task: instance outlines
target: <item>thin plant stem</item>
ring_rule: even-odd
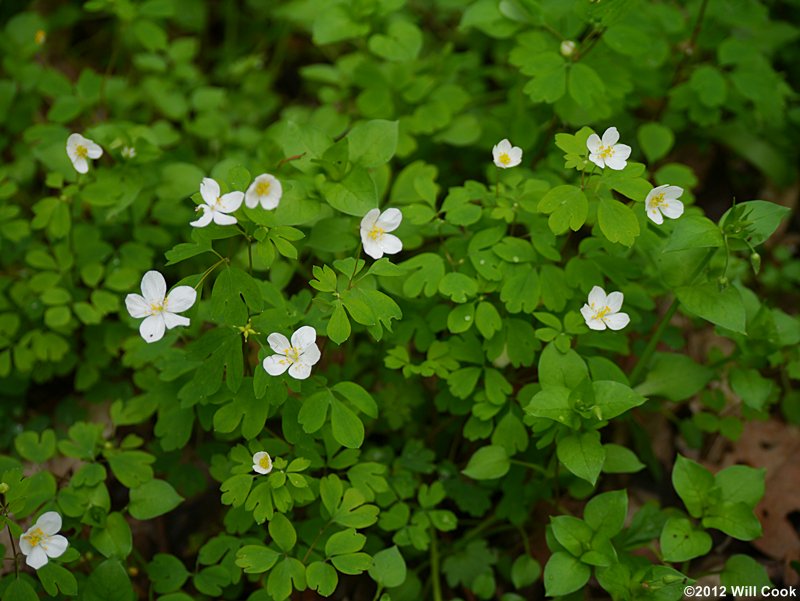
[[[549,471],[544,468],[538,465],[531,463],[519,460],[514,459],[510,459],[510,463],[523,466],[528,468],[541,474],[550,477]]]
[[[350,290],[352,287],[353,280],[358,270],[359,258],[362,247],[362,243],[359,243],[357,250],[355,254],[355,261],[353,271],[348,281],[347,290]]]
[[[327,529],[330,526],[331,522],[329,522],[321,528],[315,537],[304,556],[302,562],[305,564],[309,557],[319,540],[322,535]]]
[[[201,277],[200,281],[194,286],[195,291],[202,285],[204,281],[213,270],[222,263],[227,261],[227,258],[221,257],[217,262],[206,270]]]
[[[631,385],[636,386],[640,381],[660,340],[669,323],[676,312],[679,304],[677,298],[673,298],[672,302],[653,333],[645,349],[630,375],[630,379]],[[689,285],[692,285],[697,277],[706,266],[716,252],[717,248],[711,248],[695,269],[688,279]]]
[[[19,576],[18,556],[17,554],[16,545],[14,541],[14,537],[11,531],[10,526],[7,522],[6,526],[8,531],[9,539],[11,544],[14,564],[15,574],[18,580]]]
[[[437,537],[435,529],[431,525],[430,567],[434,601],[443,601],[440,578],[439,555]]]
[[[382,584],[379,584],[377,588],[376,592],[373,598],[373,601],[378,601],[382,592],[384,588]]]

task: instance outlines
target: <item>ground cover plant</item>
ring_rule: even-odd
[[[800,581],[798,430],[800,364],[798,182],[798,3],[790,1],[484,0],[287,0],[283,2],[175,0],[39,1],[0,4],[0,475],[0,600],[47,598],[116,601],[343,599],[367,601],[581,599],[678,601],[691,586],[719,598],[744,586],[787,588]]]

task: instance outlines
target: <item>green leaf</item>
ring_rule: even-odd
[[[646,467],[638,458],[634,452],[627,448],[616,444],[609,443],[603,445],[606,452],[606,457],[604,462],[602,471],[605,473],[635,473]]]
[[[598,211],[598,222],[602,233],[610,242],[618,242],[626,246],[630,247],[640,232],[639,223],[634,213],[630,208],[618,201],[607,197],[601,197]]]
[[[557,386],[572,389],[576,388],[589,374],[586,364],[577,352],[571,349],[564,353],[558,350],[554,344],[549,344],[543,351],[540,357],[538,366],[539,380],[544,388]]]
[[[504,476],[510,468],[510,461],[506,449],[498,445],[490,445],[481,448],[473,454],[463,472],[466,475],[476,480],[495,479]]]
[[[365,431],[362,421],[344,403],[334,398],[331,402],[331,424],[334,439],[342,445],[353,449],[360,448],[364,440]]]
[[[734,503],[741,502],[753,509],[763,498],[765,491],[765,480],[766,470],[762,468],[758,469],[741,465],[732,465],[718,472],[715,476],[715,483],[720,489],[722,498],[725,502]]]
[[[331,595],[335,590],[338,584],[338,575],[335,569],[330,565],[324,562],[316,561],[307,566],[306,573],[307,584],[309,588],[315,590],[322,596],[327,597]]]
[[[283,551],[288,552],[295,546],[297,540],[297,536],[293,526],[286,516],[277,512],[269,523],[269,531],[270,535],[274,541]]]
[[[716,283],[707,282],[699,285],[679,287],[674,291],[685,310],[714,324],[740,334],[745,334],[746,317],[744,304],[738,289],[733,286],[729,286],[720,291]]]
[[[147,482],[153,478],[153,471],[150,465],[155,462],[155,457],[151,454],[140,451],[125,451],[121,452],[111,452],[106,454],[109,464],[109,466],[119,482],[128,488],[134,488]]]
[[[769,578],[765,566],[760,563],[755,559],[746,555],[732,555],[727,560],[724,568],[720,575],[720,581],[722,585],[729,588],[736,587],[756,586],[759,590],[763,587],[771,587],[772,583]]]
[[[506,277],[501,290],[500,298],[510,313],[518,313],[522,311],[532,313],[537,308],[541,294],[541,285],[539,276],[536,270],[528,266],[518,266]]]
[[[574,99],[576,103],[582,107],[589,108],[603,101],[606,93],[606,87],[603,81],[594,69],[582,62],[575,62],[570,67],[568,75],[568,88],[570,96]]]
[[[711,536],[703,530],[694,528],[690,520],[683,518],[670,518],[665,524],[660,537],[660,545],[664,561],[679,562],[687,561],[706,554],[711,550],[712,544]]]
[[[21,433],[15,438],[14,443],[16,450],[23,458],[38,464],[43,463],[52,457],[56,451],[56,438],[53,430],[47,429],[40,433],[30,431],[26,431]]]
[[[746,541],[753,540],[762,536],[763,531],[760,522],[749,505],[743,502],[725,502],[714,505],[704,515],[702,522],[705,527],[717,529],[734,538]]]
[[[411,23],[398,20],[390,23],[388,29],[388,35],[376,34],[369,39],[368,48],[375,54],[390,61],[398,62],[416,60],[422,46],[423,40],[421,30]]]
[[[366,168],[373,168],[387,163],[395,154],[398,141],[398,121],[372,120],[357,124],[348,134],[350,160]]]
[[[104,528],[94,527],[92,529],[90,537],[91,544],[105,557],[123,560],[132,552],[132,535],[130,527],[122,514],[116,512],[112,512],[107,516]]]
[[[261,545],[245,545],[236,552],[236,557],[235,564],[244,570],[245,573],[252,574],[256,574],[269,571],[277,562],[280,557],[278,552],[268,547]],[[276,514],[276,516],[282,516],[282,514]]]
[[[5,590],[2,597],[2,601],[39,601],[39,597],[31,586],[27,581],[16,578],[11,580],[9,585]]]
[[[126,571],[119,561],[108,559],[95,568],[82,588],[82,599],[86,601],[133,601],[135,597],[132,585]]]
[[[343,555],[355,553],[359,551],[363,548],[366,541],[366,536],[357,533],[354,529],[350,528],[340,532],[335,533],[329,537],[325,545],[325,551],[326,557],[331,557],[337,555]]]
[[[511,578],[514,588],[521,589],[531,585],[541,576],[542,572],[541,566],[537,560],[528,555],[521,555],[513,562],[511,570]]]
[[[591,575],[591,568],[582,563],[578,559],[567,553],[560,551],[552,554],[544,569],[544,583],[547,596],[555,597],[569,594],[582,588],[588,581]]]
[[[184,584],[190,575],[182,561],[173,555],[162,553],[157,553],[147,565],[146,570],[156,593],[163,594],[178,591]]]
[[[632,408],[643,404],[647,400],[640,394],[639,394],[626,385],[615,381],[607,380],[601,380],[592,383],[596,407],[600,409],[596,414],[599,419],[608,420],[618,416]]]
[[[336,570],[342,573],[350,575],[355,575],[360,574],[369,569],[373,559],[367,554],[362,552],[357,553],[334,556],[331,561]]]
[[[570,472],[594,485],[601,471],[605,458],[605,450],[600,441],[600,436],[598,432],[592,431],[568,436],[558,441],[557,446],[557,454],[558,458]]]
[[[146,483],[130,490],[130,501],[128,508],[132,517],[139,520],[148,520],[167,513],[175,508],[184,500],[167,481],[154,479]]]
[[[742,223],[746,237],[754,247],[764,243],[775,231],[783,220],[790,212],[790,208],[770,202],[761,200],[753,200],[739,203],[724,214],[720,221],[724,230],[730,225],[728,221],[735,214],[743,214]]]
[[[676,491],[683,501],[688,511],[692,517],[698,518],[702,516],[711,491],[715,484],[713,474],[697,463],[678,454],[672,473],[672,484]]]
[[[561,545],[574,556],[581,556],[590,543],[594,534],[591,528],[582,520],[573,516],[561,515],[551,518],[551,524],[552,532],[557,541]]]
[[[664,252],[676,251],[691,248],[718,248],[724,246],[724,241],[720,228],[712,221],[704,216],[692,215],[687,215],[677,220],[669,240],[664,248]]]
[[[372,564],[369,570],[369,574],[372,579],[380,585],[386,588],[392,588],[400,586],[406,581],[407,570],[405,561],[397,546],[393,546],[376,553],[372,559]]]
[[[341,182],[325,182],[322,187],[323,196],[330,206],[343,213],[361,218],[370,210],[378,207],[378,193],[374,182],[366,168],[362,166],[355,166]],[[365,147],[364,152],[368,152]],[[375,153],[380,152],[376,149]]]
[[[334,309],[329,320],[326,331],[328,338],[339,344],[341,344],[348,339],[351,333],[351,326],[341,301],[337,299],[334,303]]]
[[[526,413],[533,416],[549,419],[575,429],[580,425],[579,417],[573,410],[570,400],[571,391],[567,388],[555,386],[551,386],[540,391],[532,398],[530,402],[525,408]]]
[[[610,539],[618,534],[622,530],[627,515],[628,505],[628,498],[625,490],[605,492],[595,496],[587,503],[584,509],[584,521],[595,531]]]
[[[439,284],[439,291],[444,295],[448,297],[455,302],[459,303],[463,303],[476,294],[478,289],[477,282],[473,279],[463,274],[455,272],[452,272],[445,275],[441,280]]]
[[[584,193],[579,187],[568,185],[561,185],[553,188],[544,195],[539,202],[538,207],[539,211],[549,215],[548,224],[552,232],[557,235],[562,234],[568,230],[578,231],[585,222],[588,215],[588,202]]]
[[[677,402],[690,398],[702,390],[715,375],[713,370],[694,362],[689,356],[672,353],[655,353],[653,363],[643,383],[636,387],[636,391],[641,394],[651,396],[663,396],[672,401]],[[675,376],[680,373],[680,377]]]
[[[674,143],[674,135],[671,129],[659,123],[651,122],[643,125],[638,129],[637,138],[648,162],[652,164],[664,157],[670,150]]]
[[[78,591],[78,585],[77,580],[70,570],[54,562],[49,562],[45,565],[37,570],[37,574],[46,592],[52,596],[57,596],[59,589],[64,595],[73,597],[77,595]]]
[[[763,410],[774,389],[774,384],[772,380],[764,377],[755,369],[733,369],[730,373],[729,377],[731,386],[733,390],[742,400],[747,406],[757,410]]]

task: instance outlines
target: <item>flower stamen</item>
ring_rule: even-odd
[[[269,181],[260,181],[256,186],[255,192],[259,196],[265,196],[269,194],[271,187]]]
[[[374,224],[367,234],[370,240],[376,241],[380,240],[385,234],[385,229],[381,228]]]
[[[84,159],[88,157],[88,150],[85,146],[81,145],[78,145],[75,150],[76,155],[80,158],[84,158]]]

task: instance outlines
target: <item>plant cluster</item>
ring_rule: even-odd
[[[765,495],[765,470],[736,460],[714,464],[709,444],[736,446],[748,424],[771,419],[791,429],[800,423],[800,320],[797,315],[800,263],[791,256],[796,215],[782,204],[756,198],[765,182],[782,190],[797,179],[800,112],[791,82],[800,34],[783,2],[700,0],[681,3],[626,0],[356,0],[206,3],[199,0],[90,0],[0,9],[5,18],[0,77],[0,266],[0,553],[0,600],[26,601],[47,597],[96,601],[235,599],[285,601],[307,590],[324,597],[393,601],[610,597],[615,600],[679,601],[686,586],[711,573],[724,585],[767,585],[776,580],[748,545],[763,534],[756,507]]]

